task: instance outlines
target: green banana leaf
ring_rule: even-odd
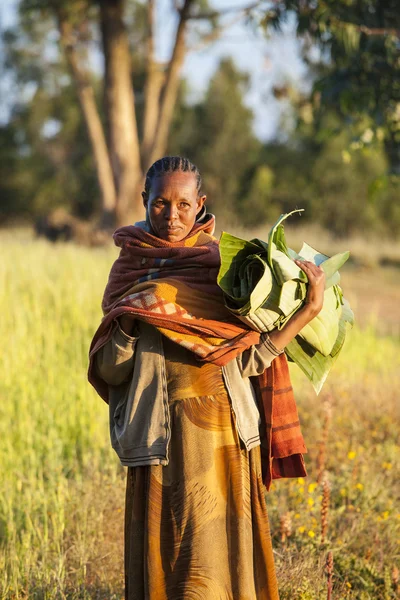
[[[343,299],[342,313],[339,322],[338,334],[333,348],[330,354],[326,356],[317,351],[314,347],[299,336],[298,336],[287,345],[285,349],[285,353],[291,361],[297,364],[311,382],[317,394],[320,392],[333,365],[336,361],[343,346],[347,331],[354,323],[354,316],[347,300]]]
[[[326,377],[344,342],[347,324],[353,324],[353,315],[350,308],[344,299],[339,283],[340,279],[339,270],[349,257],[349,252],[344,252],[331,257],[321,253],[305,243],[298,254],[286,245],[283,223],[289,216],[303,210],[299,209],[290,213],[282,215],[270,230],[267,243],[258,239],[247,241],[225,232],[221,236],[220,243],[221,265],[218,277],[218,283],[223,291],[226,304],[230,311],[251,328],[260,332],[268,332],[276,328],[281,329],[291,317],[304,303],[307,292],[307,275],[295,264],[294,259],[310,260],[325,271],[326,281],[323,308],[317,317],[310,322],[286,348],[286,354],[306,373],[318,394]]]

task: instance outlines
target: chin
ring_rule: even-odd
[[[165,241],[174,242],[178,242],[182,240],[186,237],[186,234],[181,233],[177,234],[179,233],[175,234],[167,234],[167,236],[163,238],[167,240]]]

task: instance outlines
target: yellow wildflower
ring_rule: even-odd
[[[356,452],[354,451],[349,451],[347,456],[348,456],[349,461],[350,460],[354,460],[354,459],[356,456]]]
[[[315,536],[315,532],[313,530],[309,530],[308,532],[308,536],[311,538],[314,538]]]
[[[310,483],[308,486],[308,493],[313,493],[317,487],[317,483]]]
[[[305,529],[305,528],[304,526],[300,526],[298,529],[299,534],[300,533],[304,533]]]
[[[342,150],[342,159],[343,163],[348,164],[350,163],[352,158],[351,155],[348,150]]]
[[[361,491],[365,488],[364,487],[362,483],[357,483],[355,487],[357,487],[355,488]]]

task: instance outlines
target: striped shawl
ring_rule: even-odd
[[[211,215],[204,222],[196,223],[190,234],[182,242],[171,243],[156,237],[137,226],[122,227],[114,233],[114,241],[121,249],[119,257],[112,267],[102,302],[104,317],[92,340],[90,351],[89,380],[104,400],[108,402],[108,388],[99,378],[94,367],[94,355],[112,336],[119,316],[129,314],[154,326],[165,336],[193,352],[199,360],[208,361],[222,366],[259,341],[260,334],[247,328],[233,317],[224,304],[222,293],[216,282],[220,262],[218,242],[212,235],[215,220]],[[263,479],[268,490],[272,479],[283,477],[297,477],[306,475],[302,453],[306,451],[301,432],[285,354],[280,354],[262,375],[253,379],[261,415]]]

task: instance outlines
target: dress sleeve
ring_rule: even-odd
[[[270,339],[267,333],[263,333],[260,337],[260,343],[253,346],[241,354],[236,358],[242,377],[249,377],[261,375],[267,367],[268,368],[276,357],[284,352],[277,349]]]
[[[118,385],[127,380],[133,369],[135,345],[138,339],[138,335],[130,336],[123,331],[119,324],[112,337],[103,347],[99,349],[95,356],[95,362],[97,371],[100,377],[107,383],[111,385]]]

